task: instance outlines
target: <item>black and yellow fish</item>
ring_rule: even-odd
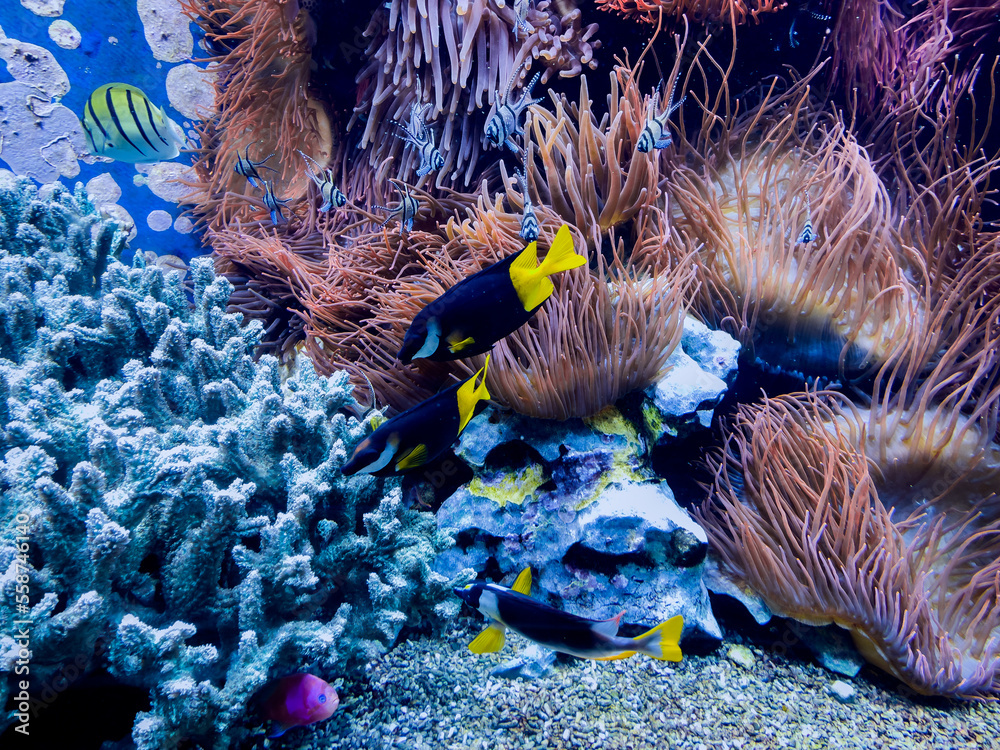
[[[147,96],[138,88],[124,83],[111,83],[100,87],[91,94],[85,106],[82,122],[89,148],[92,154],[130,163],[147,163],[176,158],[185,140],[183,132],[165,113],[163,109],[152,104]]]
[[[385,422],[357,446],[349,461],[342,468],[342,474],[369,473],[379,476],[386,476],[416,469],[428,463],[449,448],[477,412],[477,406],[490,398],[485,382],[489,356],[486,363],[475,375],[444,390]]]
[[[554,290],[550,275],[584,265],[587,260],[574,252],[572,239],[568,226],[564,225],[558,231],[550,248],[540,265],[537,261],[537,246],[534,241],[524,249],[462,280],[420,311],[411,323],[398,356],[405,363],[421,358],[437,361],[455,360],[488,351],[495,343],[515,331],[530,319]]]
[[[623,613],[607,620],[592,620],[553,608],[530,597],[531,568],[524,568],[510,588],[491,583],[473,583],[453,591],[462,599],[494,622],[470,643],[469,648],[475,653],[492,653],[501,650],[505,643],[505,632],[508,628],[545,648],[583,658],[601,660],[625,659],[639,652],[659,660],[680,661],[683,656],[678,644],[683,628],[683,617],[678,615],[633,638],[619,637],[617,633]]]

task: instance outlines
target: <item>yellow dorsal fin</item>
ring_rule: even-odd
[[[490,400],[490,395],[486,386],[486,373],[490,357],[488,354],[484,365],[475,375],[467,380],[457,391],[457,402],[460,420],[458,433],[461,434],[475,413],[475,407],[480,400]],[[482,375],[482,382],[477,387],[476,383]]]
[[[395,466],[397,471],[403,471],[418,467],[426,463],[428,456],[427,446],[421,443],[416,446],[405,453],[397,462]]]
[[[530,567],[525,567],[518,575],[511,587],[511,590],[527,596],[531,594],[530,593],[532,582],[532,575]]]
[[[542,263],[536,267],[537,259],[537,243],[531,243],[511,264],[510,275],[513,286],[525,310],[532,310],[539,306],[552,294],[554,287],[552,283],[547,277],[561,271],[568,270],[584,265],[586,261],[585,257],[575,253],[571,234],[567,225],[563,225],[559,230]]]
[[[487,653],[493,653],[502,649],[505,643],[505,629],[501,624],[494,623],[487,628],[469,644],[468,648],[474,653],[480,654]]]

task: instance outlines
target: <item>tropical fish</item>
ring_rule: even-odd
[[[523,67],[523,63],[513,71],[502,96],[498,89],[495,93],[495,101],[486,122],[485,133],[485,139],[495,147],[500,148],[505,143],[512,151],[516,151],[517,147],[511,138],[515,135],[523,135],[519,122],[521,116],[529,106],[542,101],[542,98],[532,99],[530,95],[533,87],[540,78],[540,74],[536,73],[522,93],[520,98],[515,102],[511,101],[511,90]]]
[[[655,104],[659,99],[663,81],[657,87],[655,96],[650,102],[647,112],[647,121],[637,140],[636,149],[644,154],[654,148],[661,149],[670,146],[672,142],[672,135],[669,129],[668,121],[670,116],[684,103],[686,96],[681,99],[677,104],[672,104],[676,89],[676,83],[669,96],[666,109],[658,115],[655,115]]]
[[[388,180],[399,194],[401,199],[399,205],[393,208],[374,204],[373,208],[391,212],[378,227],[385,227],[392,218],[398,218],[407,232],[412,230],[414,220],[419,209],[419,202],[410,193],[409,186],[395,179]]]
[[[532,242],[524,249],[460,281],[416,314],[406,334],[398,358],[404,363],[420,358],[438,361],[454,360],[487,351],[498,341],[515,331],[530,319],[555,289],[549,275],[584,265],[587,260],[574,252],[572,239],[567,225],[562,225],[541,265],[537,260],[537,243]]]
[[[253,161],[248,157],[249,145],[245,148],[245,152],[242,156],[237,152],[237,160],[234,166],[234,172],[239,175],[245,178],[252,187],[260,189],[264,181],[257,169],[260,167],[276,172],[278,171],[266,165],[267,161],[275,155],[273,153],[261,161]]]
[[[626,658],[639,652],[659,660],[681,661],[682,653],[678,645],[683,628],[683,617],[678,615],[633,638],[619,637],[617,633],[624,611],[607,620],[588,619],[551,607],[530,597],[531,569],[526,567],[518,576],[511,588],[491,583],[474,583],[453,590],[461,599],[490,619],[492,623],[469,644],[469,649],[477,654],[497,652],[504,647],[507,628],[548,649],[587,659],[610,660]]]
[[[334,688],[323,679],[307,673],[296,673],[274,681],[262,692],[261,712],[265,718],[277,723],[276,731],[267,736],[272,738],[280,736],[290,728],[308,725],[329,718],[339,706],[339,698]]]
[[[396,136],[416,149],[419,157],[418,177],[422,177],[433,171],[443,168],[445,161],[443,155],[435,146],[433,130],[429,127],[426,121],[426,112],[432,107],[431,103],[421,105],[415,101],[411,106],[409,123],[405,124],[392,120],[391,122],[402,130],[405,135],[396,134]]]
[[[515,16],[515,24],[513,29],[516,42],[519,41],[519,31],[523,31],[527,36],[534,32],[534,28],[526,21],[528,11],[531,6],[531,0],[514,0],[513,4],[513,8]]]
[[[806,196],[806,220],[803,229],[798,236],[796,240],[796,244],[808,244],[816,240],[818,236],[814,230],[811,214],[811,207],[809,195],[807,191]]]
[[[272,182],[265,182],[265,188],[263,200],[265,207],[269,210],[271,219],[273,225],[277,226],[287,221],[280,209],[289,202],[287,199],[278,199],[274,194]]]
[[[539,233],[539,223],[532,204],[528,191],[526,176],[527,166],[527,149],[525,149],[525,161],[523,169],[517,171],[516,175],[520,185],[523,198],[523,209],[519,232],[521,239],[527,242],[534,242],[538,239]]]
[[[301,156],[314,167],[315,171],[309,169],[309,176],[319,189],[323,202],[319,209],[323,213],[327,212],[333,207],[343,207],[347,202],[347,197],[334,183],[332,170],[322,170],[314,160],[302,151],[298,150]]]
[[[489,356],[484,366],[471,377],[444,390],[385,422],[357,446],[348,462],[341,468],[342,474],[369,473],[378,476],[386,476],[418,468],[430,462],[450,447],[477,412],[477,406],[490,398],[485,382]]]
[[[167,116],[163,108],[156,107],[140,89],[124,83],[109,83],[94,90],[85,105],[82,123],[91,153],[129,163],[149,163],[176,158],[185,140],[183,130]]]

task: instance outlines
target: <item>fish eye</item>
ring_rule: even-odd
[[[325,694],[321,694],[318,699],[319,703],[324,703],[327,701],[327,697]]]

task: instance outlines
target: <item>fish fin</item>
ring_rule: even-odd
[[[554,287],[548,277],[559,272],[579,267],[586,263],[586,258],[574,252],[572,236],[567,225],[563,225],[557,233],[543,261],[536,267],[531,268],[520,280],[515,279],[516,260],[511,269],[511,274],[518,296],[526,310],[532,310],[538,307],[552,294]],[[517,273],[522,273],[521,267]],[[535,257],[534,251],[531,257]]]
[[[279,723],[276,728],[266,735],[267,738],[271,739],[279,737],[283,735],[290,727],[283,725]]]
[[[537,249],[537,242],[532,242],[521,251],[510,265],[509,272],[510,279],[516,293],[525,310],[532,310],[543,302],[550,296],[554,288],[551,282],[543,276],[538,274]]]
[[[488,627],[470,643],[468,647],[470,651],[477,654],[492,653],[500,651],[505,646],[505,626],[495,622]]]
[[[484,365],[476,374],[460,386],[457,392],[457,402],[460,420],[458,435],[462,432],[475,413],[475,407],[480,400],[490,400],[490,395],[486,386],[486,373],[490,357],[488,354]],[[479,386],[475,386],[481,375],[482,380]]]
[[[525,567],[518,575],[511,587],[511,590],[529,597],[532,583],[532,575],[530,567]]]
[[[656,659],[674,661],[680,661],[683,656],[678,644],[683,630],[683,619],[682,615],[677,615],[646,632],[632,639],[636,645],[638,651]]]
[[[616,616],[605,620],[596,622],[592,627],[593,632],[609,637],[613,637],[617,635],[621,620],[626,612],[624,610]]]
[[[568,226],[564,224],[559,229],[545,257],[537,269],[538,273],[545,276],[551,275],[561,271],[570,270],[586,264],[586,258],[574,251],[573,241]]]
[[[636,654],[636,651],[625,651],[618,654],[602,657],[596,657],[595,660],[607,661],[618,660],[628,658]]]
[[[403,471],[421,466],[428,460],[428,450],[426,444],[421,443],[416,446],[404,454],[395,464],[396,471]]]
[[[462,352],[462,350],[475,343],[474,337],[470,336],[459,341],[449,342],[448,350],[452,353]]]

